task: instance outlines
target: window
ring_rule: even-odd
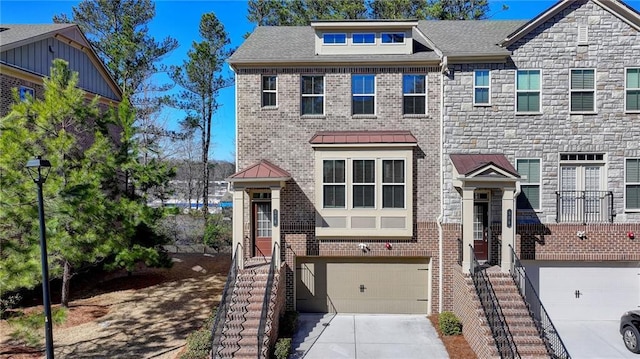
[[[474,70],[474,105],[486,105],[490,104],[490,70]]]
[[[271,202],[265,202],[263,203],[256,203],[256,223],[257,237],[272,237],[271,207]]]
[[[557,196],[558,222],[576,222],[587,223],[611,221],[613,213],[611,213],[612,203],[612,195],[610,191],[606,191],[605,158],[604,154],[598,153],[568,153],[560,155],[559,182],[559,189]]]
[[[540,70],[518,70],[516,78],[516,112],[532,112],[536,113],[540,112],[540,103],[541,99],[540,92],[541,87],[540,74]]]
[[[373,33],[354,33],[352,36],[352,40],[354,44],[374,44],[375,42],[375,34]]]
[[[316,75],[312,76],[302,76],[302,115],[322,115],[324,112],[323,108],[324,102],[324,77],[321,75]]]
[[[345,44],[346,42],[346,34],[342,33],[327,33],[323,34],[323,43],[326,44]]]
[[[571,103],[570,108],[571,112],[595,112],[595,70],[591,69],[576,69],[571,71]]]
[[[383,199],[382,208],[404,208],[405,188],[404,160],[382,160],[382,183],[383,181],[382,190]]]
[[[352,75],[352,112],[354,115],[365,114],[375,114],[375,75]]]
[[[323,160],[323,208],[345,208],[345,160]]]
[[[353,208],[375,208],[375,160],[353,160],[352,166],[353,168]]]
[[[426,75],[403,75],[403,114],[426,114]]]
[[[630,158],[625,160],[625,208],[628,210],[640,210],[640,158]]]
[[[19,97],[21,101],[26,101],[29,97],[33,99],[35,98],[35,92],[33,88],[28,87],[24,86],[20,86],[18,91],[19,93]]]
[[[382,33],[381,35],[381,39],[383,44],[402,43],[404,43],[404,39],[405,35],[404,33]]]
[[[277,77],[274,75],[262,75],[262,107],[272,107],[277,106]]]
[[[521,176],[526,176],[526,180],[523,181],[521,185],[521,192],[517,199],[517,209],[530,209],[539,210],[540,208],[541,169],[540,163],[540,159],[517,159],[516,163],[517,171]]]
[[[626,70],[626,78],[625,89],[626,93],[625,102],[625,107],[626,111],[640,111],[640,68],[630,68]]]

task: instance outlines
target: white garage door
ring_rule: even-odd
[[[423,258],[351,258],[299,257],[296,267],[296,310],[303,312],[373,313],[416,314],[424,314],[428,313],[429,259]]]
[[[620,316],[627,310],[640,308],[640,263],[636,262],[610,263],[596,262],[571,262],[563,263],[551,262],[531,261],[523,263],[531,280],[539,295],[542,302],[553,321],[566,320],[619,320]]]

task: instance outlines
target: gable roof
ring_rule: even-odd
[[[471,175],[476,172],[486,169],[492,166],[497,168],[517,178],[521,178],[517,171],[505,156],[504,154],[450,154],[451,161],[459,174],[466,176]]]
[[[65,42],[84,51],[89,57],[109,86],[116,95],[119,102],[122,98],[122,92],[118,85],[110,74],[105,65],[99,58],[97,54],[77,24],[0,24],[0,52],[7,51],[21,46],[39,41],[48,38],[55,38]],[[3,62],[3,65],[12,66]]]
[[[507,47],[511,45],[559,13],[570,5],[574,4],[577,0],[561,0],[549,8],[518,28],[512,33],[507,36],[500,42],[500,46]],[[631,26],[640,31],[640,13],[619,0],[590,0],[619,18]]]
[[[268,180],[281,180],[285,181],[291,178],[291,175],[286,171],[264,159],[240,171],[235,173],[229,177],[229,181],[232,182]]]

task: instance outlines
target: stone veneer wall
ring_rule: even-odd
[[[452,167],[449,160],[450,153],[504,153],[514,165],[517,158],[540,158],[542,167],[541,212],[536,213],[541,223],[555,223],[556,202],[555,192],[558,188],[559,166],[559,152],[606,153],[606,189],[614,192],[615,222],[640,222],[640,213],[624,212],[624,157],[640,157],[640,147],[636,144],[640,135],[640,114],[624,113],[625,67],[640,67],[640,34],[621,20],[592,2],[581,0],[575,2],[532,32],[509,47],[513,54],[507,63],[450,65],[454,74],[444,80],[445,101],[444,105],[445,137],[444,161],[445,184],[451,182]],[[574,68],[594,68],[596,75],[596,114],[581,115],[569,113],[570,71]],[[515,87],[516,69],[541,69],[542,113],[531,115],[515,114]],[[474,69],[491,69],[491,106],[473,106],[473,73]],[[445,222],[459,222],[461,217],[461,202],[459,193],[449,190],[444,200]],[[577,45],[578,24],[588,26],[589,45]]]
[[[364,69],[356,67],[321,67],[317,68],[292,68],[238,69],[236,75],[238,146],[237,154],[239,170],[265,158],[293,175],[281,193],[281,222],[282,244],[286,265],[287,309],[294,307],[294,277],[296,256],[394,256],[429,257],[431,261],[432,288],[431,307],[438,311],[438,230],[436,219],[440,212],[440,114],[440,73],[438,68],[422,67],[373,67]],[[418,147],[414,150],[413,187],[414,237],[406,240],[359,238],[348,237],[323,240],[315,237],[315,197],[314,150],[308,142],[317,131],[335,131],[340,130],[409,130],[418,139]],[[376,74],[376,116],[351,116],[351,76],[352,72]],[[407,116],[402,114],[402,77],[403,73],[427,73],[427,115]],[[325,116],[300,116],[301,87],[300,74],[325,74]],[[262,74],[276,74],[278,83],[278,106],[274,108],[261,108],[261,78]],[[249,209],[248,199],[245,203],[245,248],[250,248]],[[371,252],[363,253],[356,245],[363,240],[370,244]],[[388,251],[383,245],[389,240],[394,248]]]

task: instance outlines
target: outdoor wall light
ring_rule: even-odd
[[[385,244],[385,248],[388,250],[391,250],[392,248],[392,244],[390,242],[386,242]]]
[[[576,236],[577,234],[577,237],[581,239],[585,239],[586,237],[586,232],[584,231],[577,231]]]
[[[627,237],[632,240],[635,239],[635,235],[633,231],[628,231],[627,233]]]
[[[359,243],[358,245],[360,249],[364,252],[366,252],[370,249],[369,248],[368,244],[363,243]]]

